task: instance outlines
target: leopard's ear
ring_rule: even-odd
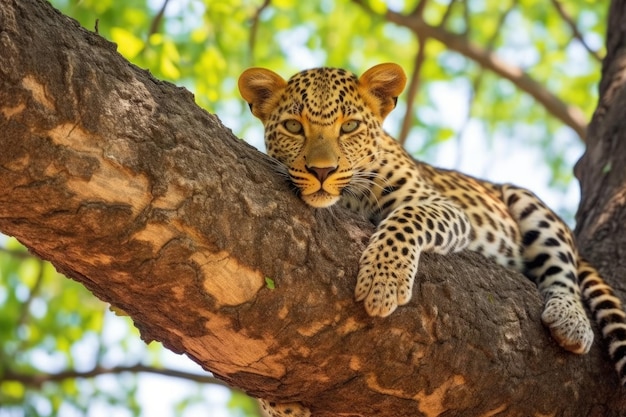
[[[406,81],[406,76],[403,70],[399,65],[392,63],[384,63],[375,66],[366,71],[359,79],[359,86],[363,93],[371,100],[374,111],[378,111],[380,118],[384,119],[388,114],[395,107],[398,97],[405,87]]]
[[[240,94],[249,105],[252,113],[262,121],[265,122],[276,103],[276,98],[282,91],[286,87],[287,83],[284,79],[274,72],[270,70],[262,68],[249,68],[240,75],[238,82]]]

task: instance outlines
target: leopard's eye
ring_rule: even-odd
[[[287,131],[293,134],[299,134],[302,132],[303,128],[301,123],[296,120],[291,119],[284,122],[283,121],[283,125]]]
[[[350,120],[345,122],[341,125],[341,133],[350,133],[355,131],[360,125],[360,121],[354,120]]]

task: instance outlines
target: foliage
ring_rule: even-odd
[[[3,244],[0,250],[0,382],[0,416],[30,416],[93,415],[94,410],[122,416],[142,415],[142,408],[139,400],[138,372],[169,373],[163,365],[164,351],[158,343],[147,346],[139,340],[137,331],[128,317],[115,315],[107,310],[107,305],[94,298],[83,286],[58,274],[52,265],[33,257],[14,239],[2,238]],[[183,415],[185,410],[201,405],[206,406],[207,391],[197,386],[170,405],[172,414]],[[236,415],[255,415],[255,405],[241,393],[235,392],[229,396],[224,394],[216,406],[223,408],[228,405]],[[179,376],[200,380],[195,372]]]
[[[19,243],[12,239],[7,239],[0,257],[0,338],[2,342],[0,358],[0,374],[4,378],[0,387],[0,402],[5,410],[22,410],[22,415],[32,416],[61,415],[65,413],[85,413],[96,404],[123,404],[129,415],[138,413],[138,405],[134,400],[136,388],[132,374],[118,379],[116,386],[96,385],[88,381],[62,377],[62,372],[69,370],[81,371],[94,368],[98,364],[106,363],[118,348],[113,348],[114,344],[118,344],[131,355],[126,346],[128,339],[104,338],[105,305],[97,300],[80,284],[63,278],[50,264],[29,255]],[[136,334],[131,328],[131,324],[126,322],[122,332],[128,335]],[[53,379],[56,374],[59,383],[47,382],[46,378]]]
[[[177,2],[134,0],[124,3],[94,0],[56,0],[52,3],[93,31],[96,23],[100,34],[118,44],[119,51],[140,67],[148,68],[158,77],[187,87],[195,93],[199,104],[220,116],[225,123],[256,146],[263,148],[259,124],[249,115],[236,90],[236,78],[248,66],[267,66],[286,76],[300,69],[320,65],[346,67],[358,73],[374,64],[385,61],[398,62],[421,82],[414,95],[403,95],[399,108],[392,115],[388,127],[396,135],[404,119],[410,127],[405,144],[415,155],[441,165],[520,184],[539,191],[544,198],[548,188],[557,193],[550,203],[563,214],[574,211],[576,189],[572,185],[571,167],[583,149],[577,135],[520,88],[518,81],[502,78],[444,42],[418,37],[409,28],[390,23],[385,13],[415,14],[417,0],[368,1],[328,0],[317,2],[242,0],[186,0]],[[424,23],[448,34],[462,35],[474,48],[494,53],[516,72],[524,71],[542,87],[584,115],[583,122],[589,119],[595,106],[607,7],[601,2],[514,0],[500,2],[493,0],[422,0]],[[506,158],[515,169],[486,171],[448,149],[465,140],[474,143],[471,154],[492,155],[498,150],[494,143],[522,144],[528,151],[518,155],[502,152],[494,154],[500,159]],[[531,163],[533,172],[539,167],[549,167],[538,180],[529,179],[523,169]],[[420,41],[424,41],[424,60],[418,69],[415,61]]]
[[[102,310],[102,304],[95,301],[81,285],[61,279],[50,265],[28,255],[15,240],[9,240],[6,247],[8,252],[0,254],[0,284],[0,337],[3,342],[0,366],[4,377],[9,380],[0,385],[0,402],[6,407],[16,406],[23,407],[25,415],[57,415],[64,398],[67,406],[85,410],[88,404],[77,395],[78,385],[76,381],[66,381],[61,384],[39,384],[32,382],[36,389],[18,380],[10,380],[15,373],[29,378],[42,372],[55,373],[65,369],[83,366],[74,355],[84,341],[99,338],[102,330],[102,314],[91,314],[93,310]]]
[[[492,53],[516,71],[523,72],[566,104],[577,108],[589,119],[596,103],[607,5],[596,1],[480,0],[369,0],[329,0],[301,2],[296,0],[126,0],[52,0],[52,4],[87,28],[116,43],[121,54],[140,67],[147,68],[157,77],[186,87],[195,93],[198,104],[219,115],[223,122],[260,148],[262,133],[236,91],[237,76],[248,66],[266,66],[286,76],[300,69],[317,65],[342,66],[359,73],[379,62],[392,61],[400,63],[417,83],[412,94],[404,94],[387,127],[398,136],[405,119],[408,127],[405,145],[415,156],[482,176],[496,176],[499,181],[513,181],[546,193],[548,202],[567,215],[574,211],[571,166],[582,151],[580,137],[520,87],[519,80],[503,78],[448,43],[426,36],[419,37],[411,28],[390,23],[391,13],[414,16],[441,33],[462,36],[473,48]],[[106,313],[106,307],[78,284],[60,277],[50,265],[29,256],[14,240],[6,240],[0,262],[0,404],[20,415],[88,415],[94,404],[121,410],[119,415],[139,415],[142,407],[136,400],[137,378],[131,373],[118,374],[114,380],[65,378],[55,382],[40,382],[66,370],[82,371],[140,363],[158,366],[163,354],[158,347],[142,347],[129,320]],[[255,408],[237,392],[230,399],[231,411],[240,415],[254,414]],[[193,393],[178,402],[176,415],[203,401]],[[105,333],[108,325],[116,327],[115,336]]]

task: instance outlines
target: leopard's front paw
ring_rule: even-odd
[[[542,321],[549,329],[554,339],[558,342],[560,346],[569,351],[579,354],[584,354],[589,351],[593,342],[594,335],[588,318],[580,302],[565,295],[555,295],[546,302],[542,316]]]
[[[386,317],[395,311],[398,306],[406,304],[411,298],[415,273],[417,268],[416,255],[410,257],[405,254],[399,253],[391,248],[380,247],[370,244],[361,257],[355,292],[355,297],[358,302],[364,300],[365,308],[369,315],[374,316]]]

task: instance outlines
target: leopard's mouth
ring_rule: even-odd
[[[313,207],[320,208],[325,208],[329,207],[333,205],[339,201],[340,197],[339,195],[333,195],[322,189],[317,191],[306,195],[302,194],[300,196],[303,201],[309,205]]]

